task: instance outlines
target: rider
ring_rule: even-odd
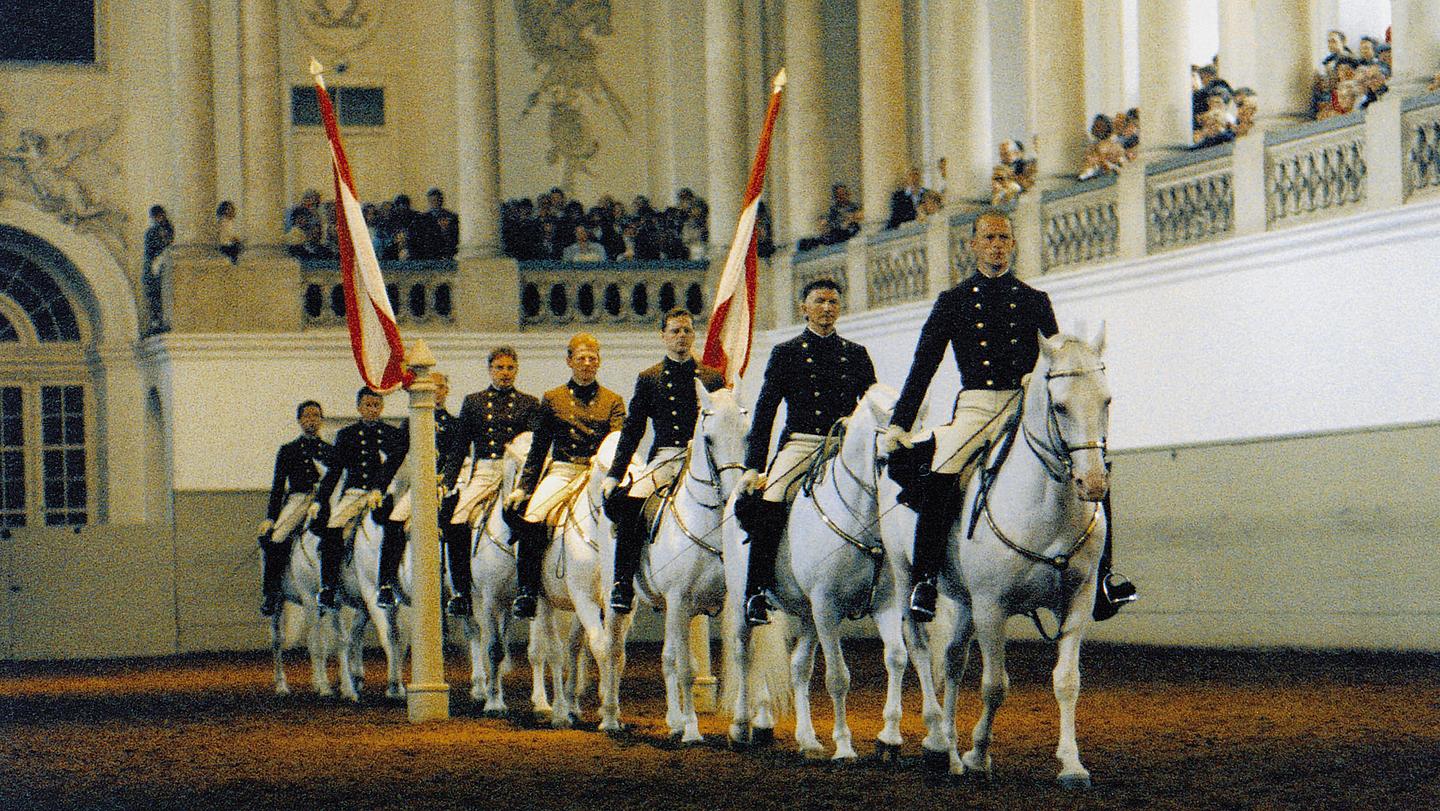
[[[873,364],[865,347],[840,337],[834,330],[840,311],[841,287],[831,279],[816,279],[802,289],[800,306],[808,327],[800,335],[773,348],[756,405],[740,487],[747,494],[760,490],[764,497],[751,500],[744,525],[751,545],[746,589],[745,618],[750,625],[766,625],[770,606],[764,591],[773,587],[775,562],[788,514],[788,489],[808,469],[833,424],[853,411],[856,403],[876,381]],[[780,438],[780,446],[763,480],[758,472],[767,454],[776,411],[783,400],[787,406],[786,424]]]
[[[303,525],[323,472],[333,465],[334,447],[318,436],[323,420],[323,408],[315,400],[307,400],[297,405],[296,418],[301,430],[300,436],[280,446],[275,458],[274,473],[266,518],[258,527],[258,539],[263,555],[261,614],[272,617],[283,605],[281,582],[289,559],[294,536]]]
[[[911,366],[886,433],[889,444],[913,445],[921,467],[929,463],[930,473],[908,489],[918,495],[918,515],[915,533],[911,617],[923,623],[934,619],[938,576],[944,559],[945,541],[961,509],[963,483],[973,467],[971,457],[1000,432],[1010,415],[1020,408],[1022,378],[1034,368],[1039,352],[1038,335],[1052,336],[1059,330],[1048,295],[1015,278],[1011,271],[1016,249],[1012,224],[1007,214],[991,208],[975,218],[970,246],[979,270],[939,296],[922,329]],[[951,423],[935,429],[917,443],[908,434],[948,343],[951,347],[962,378],[962,390],[956,400]],[[1137,595],[1132,584],[1109,571],[1110,538],[1107,532],[1094,617],[1105,620]],[[898,480],[904,477],[903,451],[892,456],[891,473]]]
[[[695,337],[692,314],[684,308],[674,308],[663,315],[660,324],[666,358],[639,373],[615,456],[602,489],[616,529],[614,581],[609,608],[620,614],[631,612],[634,594],[633,580],[637,572],[646,532],[642,510],[646,498],[673,481],[683,467],[686,448],[692,438],[699,410],[695,381],[699,380],[709,392],[725,386],[722,373],[697,363],[691,353]],[[654,435],[645,470],[628,482],[619,498],[614,497],[649,424],[653,421]]]
[[[377,515],[389,515],[393,507],[393,496],[386,496],[384,492],[403,462],[408,449],[408,433],[399,428],[380,421],[384,406],[383,397],[366,386],[357,391],[356,400],[360,421],[342,429],[336,434],[335,461],[321,481],[316,503],[311,508],[313,516],[312,526],[320,526],[321,587],[316,600],[324,610],[338,610],[339,602],[337,594],[344,543],[342,535],[345,525],[367,507],[378,510]],[[346,487],[332,513],[330,500],[343,474]]]
[[[516,351],[507,345],[493,349],[489,356],[490,387],[466,396],[444,457],[440,487],[448,493],[441,506],[442,539],[447,548],[453,595],[447,605],[447,612],[453,616],[465,616],[471,614],[470,527],[476,510],[496,492],[503,474],[503,459],[506,445],[522,432],[529,430],[539,407],[539,399],[513,388],[519,367]],[[468,458],[471,462],[470,474],[464,487],[456,487],[459,473]]]
[[[547,538],[545,522],[547,515],[582,485],[590,460],[609,432],[621,429],[625,415],[625,405],[620,395],[599,385],[596,378],[600,364],[600,345],[595,336],[582,332],[572,337],[567,348],[567,364],[573,372],[570,382],[544,393],[533,428],[534,438],[517,488],[507,497],[506,505],[515,519],[510,522],[516,541],[518,586],[513,608],[516,617],[529,618],[535,615],[541,584],[541,569]],[[548,452],[552,457],[541,478],[542,466]]]
[[[384,521],[377,576],[378,586],[376,600],[377,606],[388,609],[396,606],[395,587],[408,538],[404,526],[411,516],[412,500],[411,482],[396,499],[392,496],[394,506],[389,515],[389,520]],[[430,377],[435,389],[434,429],[437,450],[436,459],[437,473],[441,470],[445,453],[450,443],[456,418],[444,407],[450,391],[448,377],[445,373],[431,370]],[[447,518],[445,506],[442,502],[440,508],[442,524]],[[401,427],[408,437],[408,420]]]

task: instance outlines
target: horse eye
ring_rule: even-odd
[[[741,414],[743,415],[747,415],[750,413],[749,409],[743,407],[738,409]]]
[[[707,410],[701,410],[701,416],[713,416],[714,412],[713,410]]]
[[[1058,414],[1068,414],[1068,407],[1062,403],[1058,403],[1055,405],[1055,409]]]

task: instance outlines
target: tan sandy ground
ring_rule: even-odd
[[[865,641],[848,646],[855,687],[849,704],[860,764],[807,763],[794,754],[790,723],[782,722],[776,748],[742,755],[724,750],[724,720],[702,716],[705,745],[681,749],[667,742],[656,646],[633,644],[622,709],[634,732],[619,740],[591,731],[556,732],[516,720],[483,719],[468,700],[468,663],[457,653],[447,658],[454,720],[443,724],[410,725],[402,704],[383,699],[383,662],[369,660],[370,681],[361,706],[308,694],[308,664],[297,654],[288,674],[296,694],[282,699],[271,692],[268,654],[249,653],[98,662],[0,665],[0,809],[329,808],[819,809],[1102,808],[1440,808],[1440,657],[1429,655],[1214,651],[1089,645],[1081,656],[1085,681],[1077,720],[1082,755],[1096,782],[1090,791],[1065,791],[1054,785],[1056,716],[1048,679],[1054,652],[1040,643],[1011,645],[1012,692],[996,723],[995,778],[987,784],[925,774],[913,761],[898,769],[867,760],[879,723],[884,677],[877,644]],[[906,761],[918,755],[922,729],[912,675],[906,697]],[[512,708],[528,709],[528,673],[522,658],[506,684]],[[829,743],[830,701],[818,672],[813,695],[820,738]],[[960,707],[963,741],[979,707],[973,671]]]

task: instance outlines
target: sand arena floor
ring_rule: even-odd
[[[308,661],[296,653],[288,670],[294,696],[274,696],[267,653],[217,654],[134,660],[0,665],[0,809],[329,808],[797,809],[1124,808],[1438,808],[1440,798],[1440,658],[1435,655],[1217,651],[1088,645],[1082,653],[1084,684],[1078,714],[1080,751],[1096,782],[1088,791],[1066,791],[1055,785],[1056,711],[1048,680],[1054,652],[1045,644],[1011,643],[1012,691],[996,722],[995,777],[986,784],[927,774],[916,763],[923,734],[913,676],[907,682],[904,763],[898,768],[868,759],[880,721],[884,676],[877,642],[857,641],[847,646],[855,684],[849,706],[860,763],[846,766],[806,761],[795,755],[790,722],[781,722],[775,748],[741,754],[726,751],[721,717],[702,716],[706,744],[681,749],[667,740],[657,646],[633,644],[621,706],[632,732],[616,740],[593,730],[593,702],[587,704],[588,732],[539,729],[524,715],[501,720],[481,718],[468,699],[468,661],[456,651],[447,656],[454,719],[443,724],[411,725],[402,704],[383,699],[383,661],[371,655],[362,705],[310,695]],[[521,653],[506,686],[511,706],[528,710],[528,671]],[[830,703],[818,672],[813,691],[817,730],[828,745]],[[978,709],[973,663],[958,718],[965,737]]]

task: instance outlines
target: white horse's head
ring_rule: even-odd
[[[517,435],[506,445],[503,458],[503,475],[501,487],[502,494],[507,494],[511,491],[533,443],[533,433],[528,430]]]
[[[743,473],[746,448],[746,437],[751,426],[746,410],[741,407],[732,390],[723,388],[711,394],[697,379],[695,383],[699,410],[692,443],[691,469],[699,475],[718,484],[718,496],[723,502],[734,489]]]
[[[1059,333],[1053,338],[1040,337],[1037,365],[1026,386],[1024,427],[1053,477],[1068,476],[1081,500],[1100,502],[1109,490],[1105,459],[1111,398],[1102,358],[1105,342],[1104,326],[1093,341]]]
[[[867,391],[846,421],[846,434],[839,453],[852,467],[872,463],[878,454],[877,435],[889,422],[899,396],[898,391],[892,387],[882,383],[875,383]]]

